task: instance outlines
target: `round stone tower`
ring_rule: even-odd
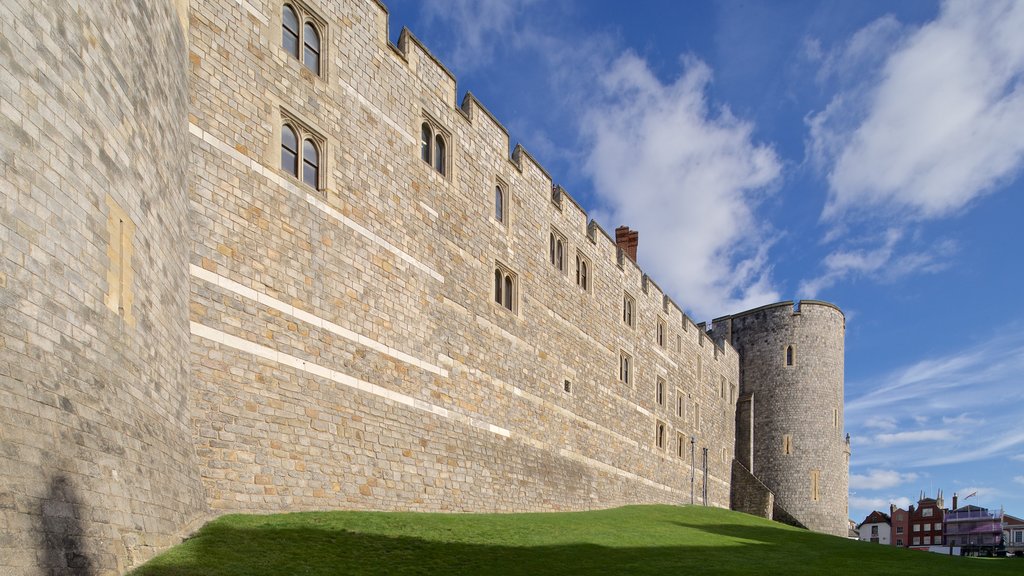
[[[774,494],[774,519],[801,525],[814,531],[843,536],[848,534],[848,490],[849,446],[843,428],[845,317],[839,308],[826,302],[804,300],[795,306],[792,302],[777,303],[715,320],[712,325],[716,336],[728,339],[740,355],[740,394],[751,410],[737,413],[737,459]]]
[[[6,554],[0,554],[0,574],[120,574],[168,545],[206,514],[191,435],[189,404],[189,157],[187,61],[183,14],[167,1],[94,0],[86,3],[5,0],[0,7],[0,242],[0,508],[0,540],[7,542]]]

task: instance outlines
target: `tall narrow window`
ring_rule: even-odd
[[[834,428],[838,428],[839,426],[839,412],[837,408],[833,408],[833,424]]]
[[[502,297],[503,293],[503,274],[501,270],[496,268],[494,272],[494,288],[495,302],[502,305],[503,299]]]
[[[495,198],[495,219],[500,222],[504,222],[504,194],[502,188],[496,185],[494,194]]]
[[[556,238],[556,260],[555,264],[556,268],[560,271],[564,271],[564,244],[560,238]]]
[[[700,405],[696,403],[693,405],[694,417],[694,426],[697,431],[701,431],[701,420]]]
[[[794,347],[791,345],[789,345],[786,350],[786,366],[793,366],[795,361],[794,354]]]
[[[657,421],[656,428],[656,444],[657,448],[662,449],[665,447],[665,425],[662,421]]]
[[[421,159],[428,164],[431,164],[431,153],[432,131],[428,123],[423,123],[421,129]]]
[[[445,151],[446,147],[444,139],[440,134],[435,136],[434,157],[434,167],[436,171],[443,175],[446,175],[446,160]]]
[[[664,405],[665,397],[665,381],[659,377],[656,381],[656,403],[662,406]]]
[[[504,299],[503,303],[504,307],[511,311],[514,311],[514,303],[513,299],[514,295],[514,282],[513,278],[510,274],[505,276],[504,281]]]
[[[624,352],[620,352],[620,365],[619,380],[626,384],[631,384],[632,380],[632,358]]]
[[[660,319],[657,320],[656,331],[656,341],[659,347],[664,348],[665,344],[665,334],[666,328],[664,320]]]
[[[811,500],[816,501],[820,499],[820,470],[811,470]]]
[[[313,25],[308,21],[303,28],[303,62],[307,68],[311,70],[314,74],[320,75],[320,39],[319,34]]]
[[[698,355],[696,358],[696,376],[699,384],[703,380],[702,362],[702,358]]]
[[[555,237],[553,232],[549,234],[549,260],[552,265],[556,264],[555,263]]]
[[[298,17],[294,9],[290,6],[285,4],[282,9],[282,47],[291,55],[298,58],[299,38],[299,30]]]
[[[676,397],[677,401],[676,406],[676,416],[685,420],[685,397],[680,389],[676,389]]]
[[[566,271],[565,254],[567,242],[564,236],[558,230],[552,230],[549,236],[549,256],[551,264],[559,271],[564,273]]]
[[[624,294],[623,299],[623,322],[630,327],[635,327],[635,300],[628,294]]]
[[[286,124],[281,127],[281,144],[282,148],[281,155],[281,169],[295,176],[298,176],[298,141],[295,131],[288,125]]]
[[[725,400],[726,396],[726,388],[727,386],[725,377],[724,376],[720,378],[720,398]]]
[[[317,147],[310,138],[303,141],[303,152],[302,156],[303,166],[303,182],[316,189],[319,189],[319,153]]]
[[[789,434],[785,434],[783,437],[783,449],[782,451],[784,455],[791,455],[793,450],[792,440],[792,436]]]

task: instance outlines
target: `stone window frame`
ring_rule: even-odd
[[[687,421],[686,399],[688,399],[680,388],[676,388],[676,407],[675,413],[677,418],[680,418],[683,422]]]
[[[820,470],[816,469],[812,469],[810,473],[811,495],[810,493],[811,500],[816,502],[821,500],[820,485]]]
[[[790,455],[793,453],[793,449],[792,434],[783,434],[783,442],[782,455]]]
[[[681,432],[677,432],[677,457],[686,459],[685,450],[685,446],[687,442],[685,434]]]
[[[321,131],[313,128],[312,124],[302,119],[295,113],[282,107],[279,110],[279,120],[275,125],[275,140],[277,146],[272,148],[275,152],[276,161],[274,165],[279,173],[283,174],[295,183],[301,185],[304,189],[313,188],[303,179],[304,169],[304,144],[308,141],[317,149],[318,161],[315,191],[324,192],[329,188],[330,149],[328,142]],[[287,125],[295,134],[298,145],[296,161],[297,171],[293,172],[285,168],[282,164],[281,151],[283,147],[283,129]]]
[[[702,417],[700,409],[700,402],[692,402],[692,406],[694,417],[693,423],[694,429],[698,432],[702,431]]]
[[[574,387],[570,378],[563,378],[562,388],[562,392],[571,396],[574,394]]]
[[[446,180],[450,180],[452,172],[452,156],[453,141],[451,133],[439,121],[424,110],[421,114],[421,119],[419,126],[421,135],[419,148],[421,160],[431,167],[434,173]],[[438,144],[440,144],[440,155],[438,151]]]
[[[655,393],[655,399],[656,405],[664,407],[665,406],[666,392],[666,382],[664,378],[660,376],[656,376]]]
[[[494,305],[511,314],[518,316],[519,312],[519,283],[518,274],[506,265],[499,261],[495,260],[493,271],[494,285],[494,296],[491,301]]]
[[[294,60],[303,70],[307,70],[311,76],[326,81],[328,77],[329,48],[330,44],[329,35],[330,29],[326,20],[304,0],[287,0],[281,3],[281,9],[275,12],[274,29],[281,31],[282,35],[284,30],[283,12],[286,7],[290,7],[295,13],[299,24],[297,50],[298,54],[290,52],[283,44],[283,36],[278,37],[276,44],[289,60]],[[311,69],[304,60],[306,44],[305,39],[306,25],[311,26],[318,36],[319,44],[318,70]]]
[[[576,250],[576,283],[579,288],[588,294],[592,292],[593,282],[593,266],[590,259],[579,250]]]
[[[510,214],[509,210],[510,204],[510,187],[500,178],[496,176],[491,198],[492,202],[491,217],[493,221],[499,224],[507,230],[509,226]],[[501,218],[497,217],[499,208],[501,212]],[[500,204],[498,197],[499,193],[501,195]]]
[[[565,235],[561,233],[558,229],[552,226],[549,235],[549,262],[555,269],[563,275],[567,275],[567,263],[568,241]]]
[[[632,385],[635,375],[635,364],[632,356],[624,350],[620,350],[619,361],[620,359],[619,366],[618,381],[627,385]]]
[[[636,301],[634,297],[627,292],[623,292],[623,296],[622,317],[623,323],[631,328],[635,329],[636,325]]]
[[[667,337],[667,324],[664,318],[659,315],[656,320],[656,328],[655,341],[658,346],[664,349],[666,345]]]
[[[720,400],[725,400],[726,396],[727,384],[727,380],[725,376],[720,376],[719,394]]]
[[[791,343],[787,345],[784,349],[783,353],[784,359],[784,364],[787,368],[796,366],[797,356],[796,345]]]
[[[667,424],[663,421],[659,419],[656,419],[655,428],[655,447],[660,450],[664,450],[667,445]]]

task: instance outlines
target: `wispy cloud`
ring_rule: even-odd
[[[849,488],[855,490],[863,489],[878,490],[895,487],[916,480],[919,474],[913,473],[901,473],[894,470],[874,469],[870,469],[867,474],[851,474],[849,478]]]
[[[920,27],[906,27],[890,16],[880,18],[831,51],[824,51],[815,39],[805,43],[818,49],[805,52],[820,62],[818,81],[836,85],[839,89],[824,110],[807,116],[809,160],[820,169],[828,184],[828,198],[821,217],[831,228],[824,240],[838,244],[822,262],[823,272],[801,284],[802,295],[814,296],[840,281],[864,276],[882,282],[911,274],[937,272],[949,266],[957,245],[948,240],[913,243],[906,233],[909,226],[961,213],[971,202],[1017,178],[1024,163],[1024,104],[1024,35],[1024,3],[1009,0],[980,3],[958,0],[945,2],[937,19]]]
[[[585,166],[612,225],[626,224],[641,231],[640,260],[667,290],[683,298],[699,316],[718,314],[778,299],[770,278],[766,255],[773,234],[756,219],[754,206],[779,180],[782,166],[773,148],[753,140],[753,125],[734,116],[729,109],[710,102],[706,92],[713,73],[705,63],[692,57],[683,58],[681,74],[668,84],[657,78],[643,59],[629,52],[613,62],[601,79],[601,90],[585,115],[584,134],[589,153]]]
[[[1024,484],[1024,475],[1014,476],[1013,480],[1018,483],[1023,484]]]
[[[907,509],[912,502],[906,497],[867,497],[855,495],[849,496],[849,505],[851,509],[876,510],[888,513],[889,505],[893,504],[900,508]]]
[[[1024,443],[1024,432],[1018,424],[1024,417],[1024,387],[1020,386],[1024,367],[1024,332],[1010,326],[1007,333],[982,344],[963,349],[958,352],[920,361],[885,374],[873,375],[866,382],[848,382],[848,390],[865,390],[859,396],[848,398],[845,411],[847,427],[859,439],[854,456],[854,465],[877,468],[887,466],[925,467],[976,461],[999,456],[1008,457],[1019,453]],[[906,407],[897,410],[899,418],[895,418],[893,407]],[[994,398],[1001,402],[998,410],[993,405]]]
[[[437,22],[444,22],[445,26],[453,27],[456,33],[446,37],[452,65],[461,70],[465,71],[489,64],[500,42],[515,42],[522,32],[519,16],[537,0],[448,0],[444,2],[424,2],[420,7],[426,24],[430,25]]]

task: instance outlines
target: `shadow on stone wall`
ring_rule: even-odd
[[[65,476],[57,474],[50,479],[48,491],[41,504],[41,542],[44,555],[41,563],[47,574],[55,576],[92,576],[94,572],[92,562],[85,551],[84,530],[81,520],[81,506],[73,482]]]

